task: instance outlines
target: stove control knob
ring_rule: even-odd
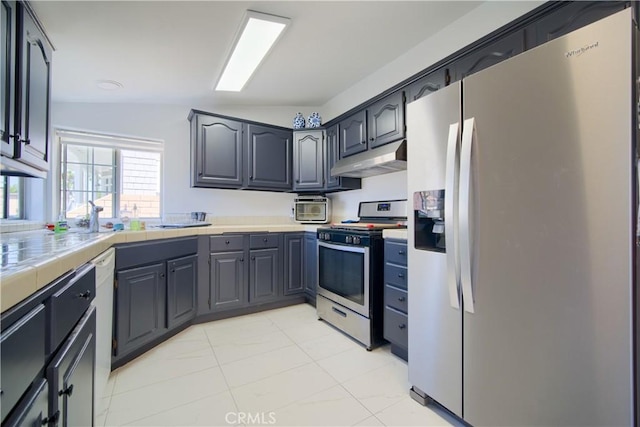
[[[347,235],[345,239],[346,241],[346,243],[353,243],[353,237],[349,235]]]
[[[356,244],[360,244],[361,240],[360,237],[356,236],[354,236],[353,239],[353,243]]]

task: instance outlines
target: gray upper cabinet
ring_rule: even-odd
[[[40,170],[48,170],[49,166],[50,146],[49,142],[50,114],[51,72],[52,49],[40,28],[32,16],[25,8],[23,4],[19,2],[18,9],[18,19],[22,21],[20,69],[20,108],[21,114],[20,127],[20,143],[14,146],[14,158],[20,159],[20,161]]]
[[[421,98],[442,88],[446,85],[447,69],[443,68],[440,68],[412,83],[405,88],[406,103],[409,103]]]
[[[362,110],[344,119],[338,124],[339,130],[340,158],[346,157],[355,154],[366,151],[368,146],[367,141],[367,110]]]
[[[555,13],[548,15],[532,24],[526,28],[526,39],[527,49],[529,49],[566,34],[621,10],[629,6],[631,2],[612,1],[565,2],[562,8]]]
[[[244,124],[240,122],[202,114],[194,114],[191,118],[192,180],[192,187],[240,188],[243,184],[243,136]]]
[[[271,127],[252,124],[248,124],[246,134],[248,152],[245,172],[246,188],[292,190],[292,131]]]
[[[400,90],[386,97],[367,108],[369,148],[373,148],[404,138],[406,133],[405,118],[404,116],[405,106],[404,92]]]
[[[2,70],[0,73],[0,84],[3,89],[3,95],[0,101],[0,151],[3,156],[13,157],[14,149],[14,139],[11,133],[14,127],[15,103],[15,76],[16,54],[16,18],[17,10],[15,1],[6,1],[4,0],[0,2],[0,27],[2,44],[0,42],[0,66]]]
[[[325,182],[324,173],[324,144],[325,134],[323,130],[307,130],[293,132],[293,170],[294,178],[293,187],[294,191],[309,191],[322,190]]]
[[[331,191],[357,189],[361,189],[361,178],[356,178],[333,176],[331,174],[331,169],[340,158],[340,146],[338,125],[336,124],[326,129],[325,133],[326,137],[325,154],[325,159],[324,157],[326,174],[325,185],[325,191],[329,192]]]
[[[486,46],[479,48],[464,56],[453,64],[454,76],[456,81],[489,67],[525,51],[525,43],[524,30],[518,30],[503,37]]]

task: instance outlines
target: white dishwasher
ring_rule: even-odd
[[[96,295],[92,303],[96,308],[96,358],[95,373],[94,406],[97,412],[100,410],[100,401],[104,393],[111,369],[112,337],[114,280],[115,250],[112,247],[94,259],[90,262],[95,265],[96,277]]]

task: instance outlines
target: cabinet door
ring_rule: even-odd
[[[40,427],[48,424],[48,422],[55,423],[59,415],[55,413],[53,417],[48,417],[49,409],[49,386],[46,380],[41,378],[37,380],[26,395],[22,399],[11,415],[6,421],[2,423],[2,427],[22,427],[26,426],[35,427]]]
[[[219,310],[242,307],[246,305],[247,301],[246,289],[247,287],[245,260],[244,252],[237,252],[214,253],[210,255],[210,306],[211,310]]]
[[[246,133],[248,152],[245,174],[247,178],[246,184],[248,188],[279,189],[292,189],[292,132],[264,126],[248,124]]]
[[[16,48],[16,2],[3,0],[0,3],[0,85],[3,95],[0,101],[0,153],[8,157],[13,157],[14,153],[14,139],[10,135],[14,132],[15,82]]]
[[[405,100],[403,91],[402,90],[388,96],[372,105],[367,109],[368,121],[368,128],[369,148],[373,148],[404,138],[406,134],[404,108]]]
[[[250,266],[249,295],[249,303],[253,304],[261,302],[274,300],[278,295],[278,285],[280,282],[280,262],[278,249],[261,249],[259,250],[251,250],[250,255],[251,259]]]
[[[341,121],[339,125],[340,158],[346,157],[367,150],[367,110],[362,110]]]
[[[285,268],[284,281],[284,295],[290,295],[304,292],[304,267],[303,263],[304,259],[304,234],[300,233],[294,234],[285,234],[284,240],[285,244],[284,251]]]
[[[294,178],[294,190],[319,190],[323,188],[324,184],[324,162],[323,157],[324,131],[319,130],[314,131],[294,132],[293,148],[294,164],[293,162]]]
[[[304,239],[304,274],[305,292],[311,297],[315,298],[316,294],[318,277],[317,272],[317,238],[315,233],[306,233]]]
[[[441,68],[423,77],[411,84],[405,89],[406,103],[409,103],[421,98],[442,88],[446,85],[446,78],[448,70],[444,68]]]
[[[118,271],[117,276],[118,285],[115,293],[116,305],[116,356],[120,356],[136,349],[155,338],[163,334],[166,330],[166,290],[165,263],[159,263],[148,266]]]
[[[197,260],[197,255],[193,255],[167,261],[167,322],[170,329],[191,319],[195,316],[196,310]]]
[[[59,424],[63,426],[89,426],[93,424],[94,406],[95,342],[96,315],[95,308],[91,307],[85,314],[47,368],[47,375],[50,385],[50,412],[59,413]]]
[[[19,101],[21,114],[20,143],[15,142],[15,158],[20,158],[22,162],[41,170],[48,170],[49,152],[51,73],[51,64],[52,50],[41,30],[22,4],[18,4],[18,20],[22,19],[22,28],[20,44],[21,50],[20,86],[21,90]]]
[[[192,185],[196,187],[213,187],[238,188],[242,186],[243,182],[243,124],[239,122],[206,115],[196,114],[192,119],[191,125],[192,151]]]
[[[325,154],[326,172],[327,176],[326,181],[326,188],[329,189],[338,188],[340,184],[340,179],[331,175],[331,169],[339,159],[340,151],[338,125],[334,125],[326,130],[326,147]]]
[[[455,70],[455,80],[460,80],[470,75],[516,55],[524,51],[524,30],[519,30],[503,37],[487,46],[475,50],[464,56],[454,64]]]
[[[565,5],[552,13],[535,22],[526,29],[527,48],[529,49],[566,34],[628,7],[628,2],[614,1],[590,1],[586,2],[566,2]]]

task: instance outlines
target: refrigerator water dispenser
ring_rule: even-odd
[[[419,191],[414,193],[413,199],[414,217],[415,226],[414,229],[414,243],[416,249],[439,252],[446,252],[444,213],[444,204],[445,190],[439,189],[440,190]]]

